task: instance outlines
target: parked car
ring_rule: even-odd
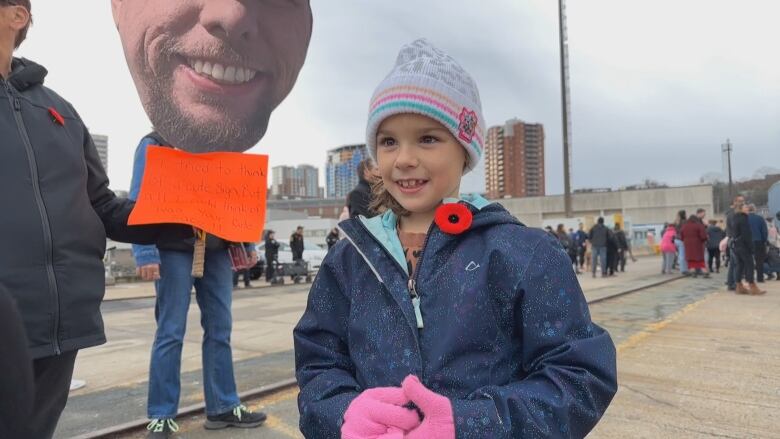
[[[303,258],[308,264],[308,271],[317,271],[326,255],[328,251],[312,243],[304,241],[304,247]],[[249,271],[253,280],[261,277],[264,272],[264,267],[266,267],[264,241],[256,246],[258,258],[258,263]],[[278,256],[278,263],[293,263],[292,251],[288,243],[283,242],[279,242],[280,246]]]

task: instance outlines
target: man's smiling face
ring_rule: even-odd
[[[244,151],[255,145],[265,134],[271,113],[290,92],[304,62],[312,30],[312,18],[309,0],[112,0],[113,16],[120,34],[128,65],[143,105],[156,130],[172,145],[191,152],[220,151]]]

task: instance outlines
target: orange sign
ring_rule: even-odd
[[[268,156],[263,155],[223,152],[195,154],[164,147],[150,146],[147,151],[146,167],[136,205],[128,221],[129,225],[168,223],[190,224],[211,234],[233,242],[259,242],[265,220]]]

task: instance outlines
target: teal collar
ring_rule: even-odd
[[[393,258],[403,269],[406,274],[409,275],[405,254],[397,232],[398,216],[390,210],[387,210],[384,214],[371,218],[360,216],[359,220],[374,237],[388,252]],[[474,207],[475,209],[480,210],[492,203],[479,195],[466,195],[459,199],[453,198],[448,198],[443,200],[443,204],[457,203],[462,201]]]

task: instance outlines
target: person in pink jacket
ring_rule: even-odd
[[[664,232],[662,236],[660,247],[663,257],[663,266],[662,273],[667,274],[671,274],[676,252],[676,247],[674,241],[676,234],[675,226],[669,225]]]

